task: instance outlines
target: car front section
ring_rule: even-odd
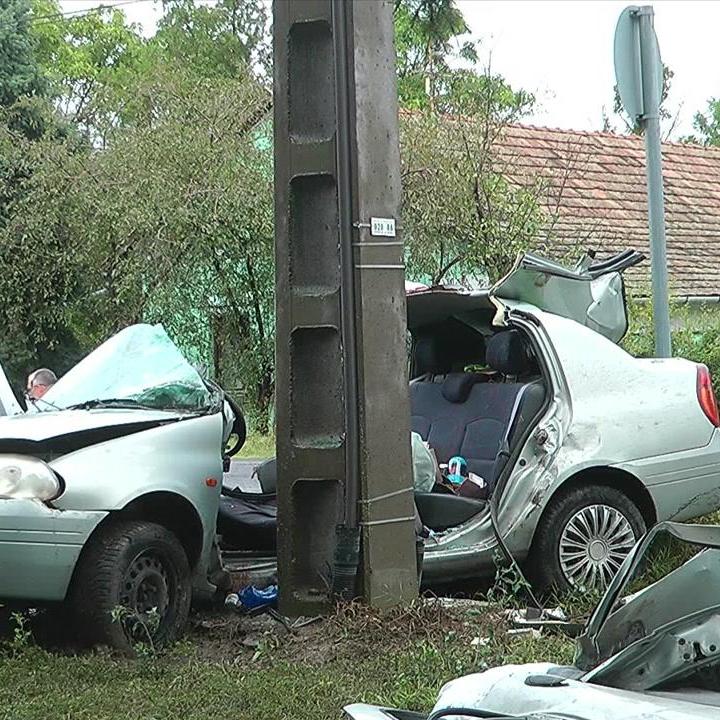
[[[126,649],[148,637],[154,643],[170,641],[180,633],[188,615],[192,595],[203,600],[217,591],[217,583],[224,579],[215,540],[217,514],[223,474],[223,450],[235,418],[219,389],[203,381],[159,326],[133,326],[117,334],[62,378],[30,412],[0,419],[0,599],[25,604],[65,603],[83,640]]]

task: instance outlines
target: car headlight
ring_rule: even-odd
[[[37,499],[43,501],[49,501],[55,499],[61,494],[62,486],[60,479],[46,463],[38,459],[17,455],[0,455],[0,499]]]

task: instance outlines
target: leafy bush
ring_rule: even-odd
[[[716,394],[720,393],[720,308],[676,304],[671,308],[672,338],[673,355],[704,364],[708,367],[712,375]],[[651,303],[635,298],[628,298],[630,326],[623,343],[624,348],[636,357],[652,357],[654,353],[654,338]]]

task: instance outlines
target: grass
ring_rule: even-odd
[[[258,621],[224,617],[212,638],[195,635],[165,656],[132,660],[101,653],[76,655],[56,654],[32,645],[9,648],[0,660],[0,718],[19,720],[52,720],[63,718],[78,720],[140,720],[200,719],[265,720],[282,717],[294,720],[337,720],[341,706],[358,701],[429,711],[441,686],[450,679],[506,662],[527,662],[539,659],[570,663],[573,643],[561,637],[507,637],[501,621],[486,612],[457,614],[433,602],[432,606],[379,613],[351,606],[330,618],[289,636],[275,623],[257,632],[245,626]],[[470,644],[477,635],[488,639],[487,644]]]
[[[245,444],[236,457],[240,459],[267,459],[275,456],[275,439],[274,435],[264,435],[250,434],[247,438]]]

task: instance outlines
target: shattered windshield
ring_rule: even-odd
[[[220,403],[219,392],[209,389],[198,373],[187,361],[161,325],[140,324],[126,328],[109,339],[86,357],[56,383],[35,406],[38,411],[76,408],[113,407],[200,412],[210,409]]]

